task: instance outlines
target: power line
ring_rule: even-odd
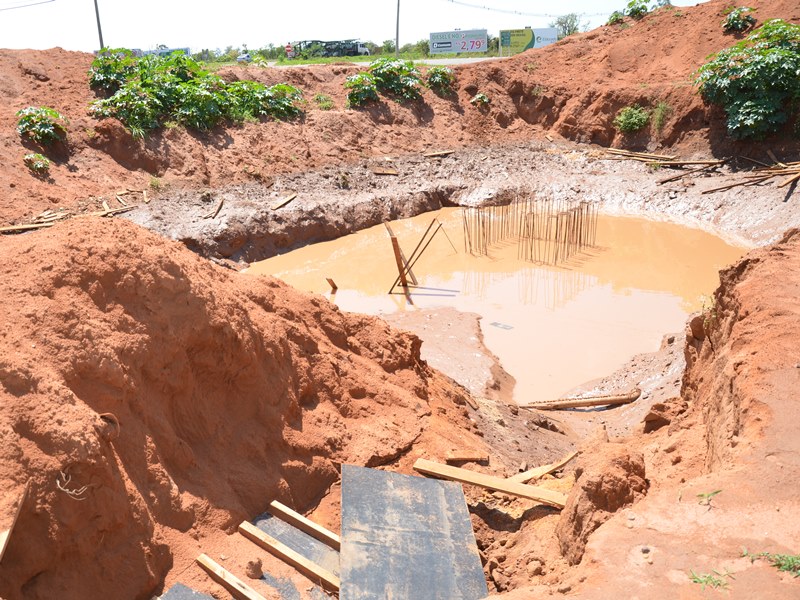
[[[0,11],[5,11],[18,9],[33,6],[54,2],[56,0],[43,0],[36,2],[31,2],[17,6],[13,6],[2,8],[0,8]]]
[[[524,16],[548,18],[556,18],[563,15],[557,14],[530,13],[519,11],[495,8],[483,5],[479,5],[461,1],[459,0],[443,0],[445,1],[462,6],[494,12]],[[607,13],[595,13],[591,14],[581,13],[581,16],[587,17],[606,16],[611,13],[605,12]]]

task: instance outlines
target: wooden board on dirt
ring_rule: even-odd
[[[626,393],[586,397],[582,398],[564,398],[539,402],[533,402],[519,406],[524,409],[553,410],[571,408],[580,408],[600,406],[613,406],[631,403],[641,396],[641,391],[638,387]]]
[[[17,495],[6,495],[3,499],[0,515],[0,562],[1,562],[18,519],[23,505],[27,497],[31,482],[27,482],[21,492]]]
[[[455,150],[446,150],[442,151],[437,151],[429,152],[422,155],[425,157],[432,158],[436,158],[448,156],[454,154]]]
[[[398,176],[399,172],[395,169],[383,167],[374,167],[369,170],[375,175],[379,175]]]
[[[530,499],[561,509],[566,505],[566,495],[562,493],[535,486],[518,483],[502,478],[460,468],[445,465],[424,459],[418,459],[414,465],[414,469],[423,474],[478,486],[491,490]]]
[[[196,558],[196,562],[211,576],[211,578],[224,587],[236,598],[240,598],[246,600],[266,600],[262,595],[257,592],[205,554],[202,554]]]
[[[336,534],[310,520],[281,503],[277,501],[272,501],[267,510],[273,515],[304,533],[338,551],[340,548],[340,537]]]
[[[571,453],[564,458],[556,462],[530,469],[508,478],[507,480],[522,483],[526,483],[529,481],[540,478],[563,467],[576,457],[578,453],[576,451]]]
[[[360,600],[370,598],[400,598],[434,600],[477,600],[486,596],[488,591],[462,487],[453,483],[342,464],[342,573],[341,600]]]
[[[276,202],[271,205],[271,210],[276,210],[284,206],[290,202],[297,197],[298,193],[294,193]]]
[[[242,522],[239,526],[239,532],[244,536],[272,554],[295,568],[316,583],[321,583],[327,590],[338,591],[341,582],[337,574],[315,562],[283,542],[266,533],[262,529],[248,522]]]

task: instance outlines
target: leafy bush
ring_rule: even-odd
[[[379,91],[393,95],[399,100],[413,101],[419,97],[420,74],[414,65],[412,61],[382,58],[371,63],[367,70],[373,76],[376,87]]]
[[[23,161],[27,168],[36,176],[43,176],[49,173],[50,161],[46,157],[39,153],[30,153],[23,156]]]
[[[626,15],[634,19],[639,20],[650,12],[648,0],[630,0],[625,11]]]
[[[428,87],[438,94],[443,96],[452,94],[455,81],[455,76],[453,72],[450,68],[441,66],[434,66],[429,69],[426,76]]]
[[[344,87],[349,90],[347,98],[347,105],[350,107],[360,107],[365,105],[370,102],[376,102],[379,100],[376,83],[373,74],[368,73],[359,73],[349,76],[345,82]]]
[[[792,24],[780,19],[772,19],[738,43],[712,56],[710,61],[698,70],[695,82],[703,99],[707,102],[722,106],[726,112],[728,133],[735,139],[760,139],[779,130],[780,126],[800,114],[800,25]]]
[[[611,13],[606,25],[612,25],[624,22],[624,13],[619,11],[615,11]]]
[[[91,88],[103,90],[111,94],[115,93],[136,71],[138,60],[130,50],[122,48],[110,49],[104,47],[93,61],[89,73],[89,83]]]
[[[650,115],[648,110],[637,105],[621,108],[612,124],[620,131],[624,133],[629,133],[638,131],[645,127],[649,121]]]
[[[93,63],[90,73],[90,84],[113,94],[108,97],[95,101],[92,106],[92,113],[98,117],[116,117],[127,126],[134,136],[141,138],[149,131],[168,123],[177,123],[200,130],[209,130],[225,119],[237,123],[262,117],[289,119],[297,116],[302,112],[298,105],[302,100],[302,94],[298,89],[286,84],[279,84],[269,87],[254,81],[239,81],[227,83],[218,76],[203,71],[193,59],[179,52],[167,56],[149,55],[138,59],[126,50],[104,50]]]
[[[490,100],[488,96],[483,93],[479,92],[470,99],[470,103],[480,108],[485,108],[490,104]]]
[[[731,7],[725,19],[722,24],[724,32],[739,32],[747,30],[755,25],[756,19],[751,15],[746,13],[754,12],[754,9],[747,7],[739,7],[735,8]]]
[[[317,105],[320,110],[325,110],[325,111],[333,109],[334,105],[332,99],[327,94],[318,93],[312,98]]]
[[[54,109],[46,107],[35,107],[31,106],[17,112],[18,121],[17,130],[21,137],[26,137],[41,145],[47,145],[64,138],[66,134],[67,119]]]

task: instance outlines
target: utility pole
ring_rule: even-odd
[[[97,0],[94,0],[94,4],[95,8],[97,24],[99,38],[100,48],[101,49],[105,47],[104,45],[101,27],[99,12]]]
[[[397,0],[397,12],[396,25],[395,54],[396,58],[399,58],[399,30],[400,8],[400,0]]]

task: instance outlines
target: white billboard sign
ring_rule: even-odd
[[[482,53],[488,51],[488,39],[487,30],[484,29],[480,30],[460,30],[445,32],[431,33],[429,41],[429,50],[430,54],[456,53]]]

